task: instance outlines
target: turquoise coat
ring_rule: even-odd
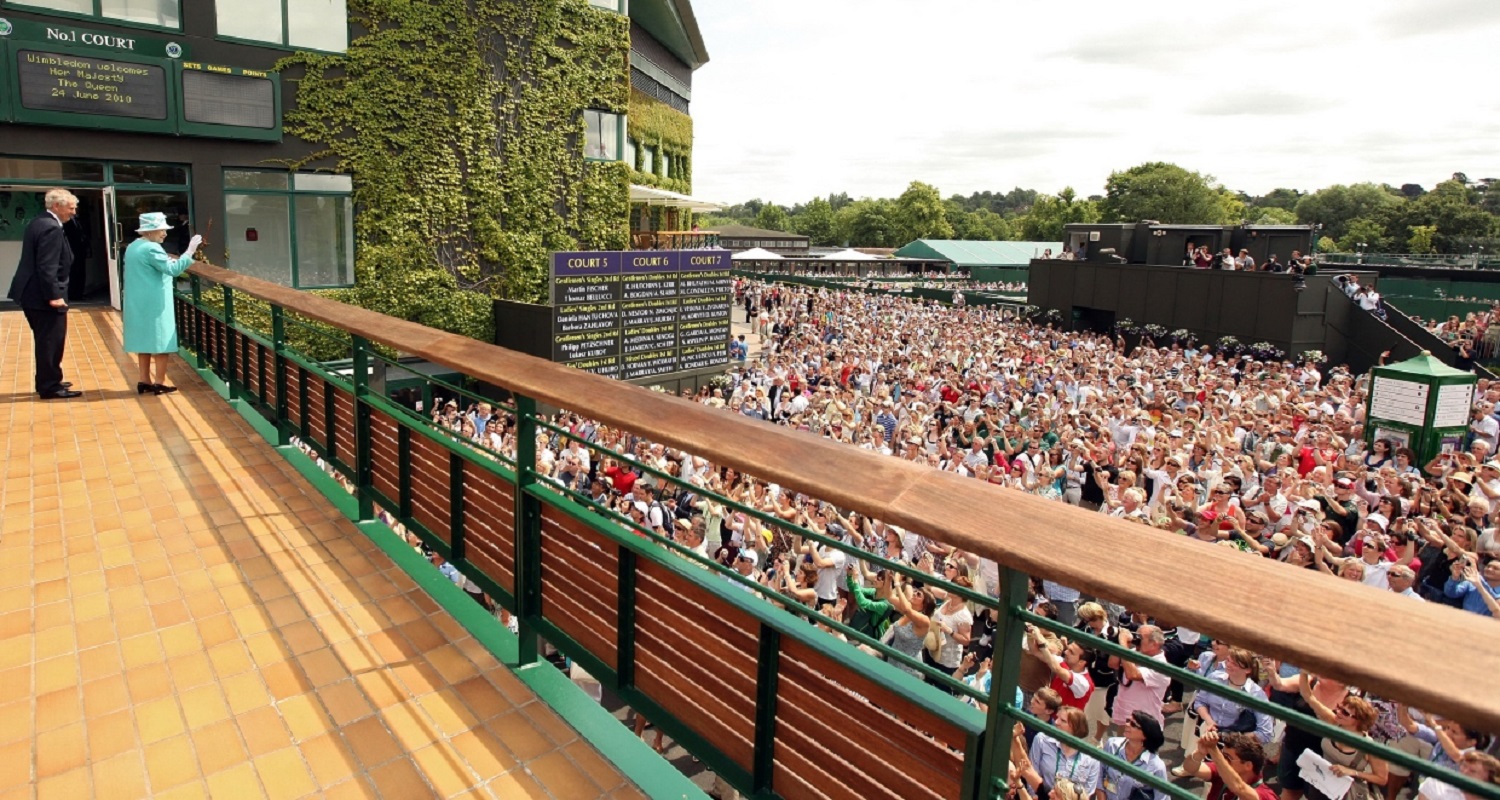
[[[177,353],[178,341],[172,294],[173,279],[187,270],[194,263],[189,256],[171,259],[160,244],[141,238],[129,244],[124,257],[122,296],[124,350],[128,353],[147,354]]]

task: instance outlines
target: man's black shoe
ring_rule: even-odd
[[[43,400],[62,399],[66,399],[78,397],[84,394],[80,391],[76,391],[68,389],[63,389],[52,393],[39,395]]]

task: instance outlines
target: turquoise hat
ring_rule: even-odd
[[[165,214],[161,212],[153,212],[140,215],[139,220],[140,227],[135,231],[140,233],[171,230],[172,226],[168,225]]]

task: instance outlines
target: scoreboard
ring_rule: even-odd
[[[630,380],[727,364],[731,302],[730,253],[726,250],[678,250],[674,251],[611,251],[555,253],[551,269],[553,321],[552,360],[595,373]]]

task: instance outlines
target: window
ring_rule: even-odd
[[[626,138],[625,151],[623,159],[630,168],[634,169],[636,165],[636,158],[638,147],[637,142],[632,138]]]
[[[622,115],[587,108],[584,112],[585,132],[585,158],[592,160],[619,160],[622,147],[624,120]]]
[[[39,159],[0,158],[0,178],[12,179],[27,182],[97,182],[101,183],[105,181],[105,164],[101,162],[67,161]]]
[[[218,34],[223,37],[275,44],[294,48],[344,53],[348,43],[348,23],[346,0],[216,0]]]
[[[664,150],[660,155],[661,169],[661,173],[663,177],[672,177],[671,168],[673,161],[672,156]]]
[[[354,253],[352,182],[351,176],[243,170],[225,170],[224,179],[227,229],[226,244],[230,269],[297,289],[353,285]]]
[[[626,0],[587,0],[589,5],[623,14],[626,13],[625,4]]]
[[[641,165],[638,171],[648,174],[654,174],[654,148],[647,146],[641,148]]]
[[[157,27],[181,29],[180,0],[9,0],[9,5],[54,11],[135,23]]]

